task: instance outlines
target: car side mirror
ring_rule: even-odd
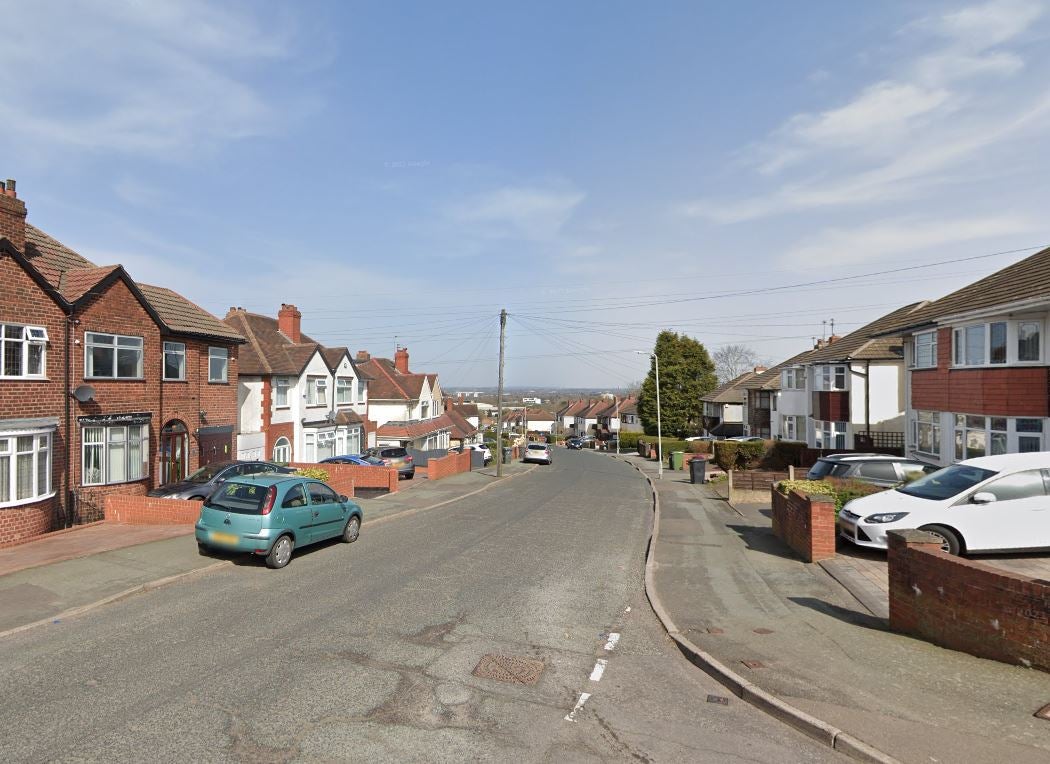
[[[349,502],[349,498],[345,495],[340,495],[339,497],[339,501],[343,503]]]
[[[997,501],[997,497],[991,492],[976,492],[971,498],[971,503],[976,504],[989,504]]]

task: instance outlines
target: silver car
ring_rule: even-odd
[[[529,443],[526,447],[522,459],[525,462],[535,462],[550,465],[552,462],[552,454],[550,446],[546,444],[536,443]]]
[[[295,473],[294,469],[268,462],[256,461],[224,461],[203,466],[183,480],[166,484],[148,492],[147,496],[177,499],[206,499],[221,485],[229,479],[248,475],[272,472],[282,474]]]

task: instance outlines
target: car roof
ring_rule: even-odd
[[[975,458],[959,462],[959,464],[1000,472],[1005,470],[1018,471],[1016,470],[1050,468],[1050,452],[1032,452],[1028,453],[1016,453],[987,456]]]
[[[866,453],[856,453],[854,454],[836,454],[820,457],[820,460],[831,461],[909,461],[918,462],[919,460],[908,457],[884,454]]]
[[[276,473],[271,473],[257,473],[246,475],[240,475],[225,482],[230,483],[248,483],[267,486],[276,485],[282,482],[289,481],[310,481],[314,479],[300,475]]]

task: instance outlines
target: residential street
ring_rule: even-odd
[[[632,466],[591,453],[557,450],[553,467],[542,467],[465,500],[368,528],[354,546],[334,543],[300,551],[284,571],[273,571],[254,560],[110,605],[71,620],[7,637],[0,663],[11,701],[0,712],[4,748],[11,761],[179,759],[201,761],[389,760],[662,761],[828,761],[845,759],[742,702],[686,661],[664,634],[646,602],[641,580],[652,505],[647,485]],[[542,671],[534,685],[508,683],[471,675],[486,653],[542,661]],[[728,706],[708,701],[708,694],[729,698]],[[583,692],[591,695],[573,714]]]

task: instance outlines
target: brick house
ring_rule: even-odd
[[[437,374],[410,372],[408,348],[397,347],[394,360],[371,356],[367,351],[357,351],[356,362],[359,368],[370,377],[370,389],[368,418],[376,427],[376,445],[402,446],[423,451],[449,449],[452,440],[453,422],[444,412],[444,400]]]
[[[368,375],[360,370],[345,347],[325,347],[301,332],[301,313],[294,305],[282,304],[276,319],[232,307],[224,319],[225,323],[248,338],[241,357],[238,396],[240,433],[237,446],[238,457],[246,459],[270,459],[280,462],[316,462],[328,457],[360,453],[370,445],[366,417],[369,402]]]
[[[236,422],[236,358],[242,337],[199,307],[168,289],[136,283],[119,264],[100,268],[26,221],[26,208],[9,180],[0,191],[0,269],[4,278],[0,314],[3,333],[0,375],[0,545],[70,524],[102,519],[102,497],[109,492],[142,494],[154,486],[183,477],[200,465],[230,457]]]
[[[907,368],[905,379],[907,455],[943,466],[959,460],[985,455],[1046,450],[1050,419],[1050,361],[1046,337],[1050,308],[1050,247],[920,308],[886,331],[886,335],[903,342]]]

